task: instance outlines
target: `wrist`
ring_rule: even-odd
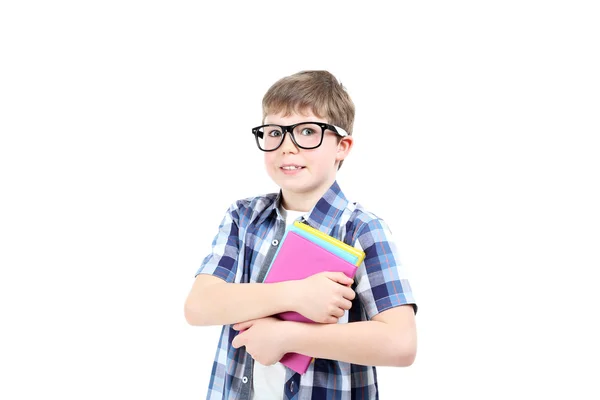
[[[300,281],[286,281],[278,284],[280,292],[279,299],[285,310],[286,311],[290,311],[299,312],[299,306],[301,302],[299,298],[299,294],[298,285]]]
[[[301,346],[300,343],[303,337],[307,333],[303,333],[306,327],[307,323],[298,322],[290,321],[286,321],[285,324],[286,324],[285,335],[283,335],[285,338],[284,347],[286,353],[294,352],[298,352],[298,350]]]

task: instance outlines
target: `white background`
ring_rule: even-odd
[[[387,221],[411,275],[420,310],[417,318],[420,350],[411,368],[379,368],[381,399],[521,399],[544,398],[598,399],[599,348],[597,276],[600,238],[599,187],[600,15],[589,1],[420,2],[396,5],[359,2],[163,2],[153,1],[55,2],[7,1],[0,6],[0,308],[0,399],[204,399],[220,327],[191,327],[184,321],[183,304],[228,204],[237,199],[277,190],[266,174],[249,128],[260,124],[262,95],[279,78],[306,69],[328,69],[343,82],[356,104],[355,147],[337,177],[346,194]]]

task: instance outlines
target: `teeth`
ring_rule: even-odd
[[[300,169],[303,167],[289,166],[286,166],[282,167],[282,169],[287,170],[293,170]]]

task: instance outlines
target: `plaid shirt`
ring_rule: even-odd
[[[416,313],[416,305],[404,269],[400,266],[390,231],[382,220],[365,210],[358,203],[350,203],[345,197],[335,181],[306,218],[300,217],[309,225],[354,246],[360,245],[367,255],[357,271],[353,288],[357,294],[347,315],[347,322],[365,321],[385,310],[404,304],[412,304]],[[247,283],[262,282],[286,227],[285,220],[279,212],[280,194],[274,193],[241,200],[231,206],[222,221],[213,243],[212,253],[204,259],[197,273],[211,274],[231,283]],[[375,367],[316,358],[303,376],[286,368],[286,382],[282,392],[282,398],[291,400],[318,399],[379,399]],[[243,347],[236,349],[231,345],[236,333],[229,324],[222,331],[214,361],[207,399],[250,399],[252,387],[253,360]]]

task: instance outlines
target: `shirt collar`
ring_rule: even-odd
[[[309,217],[303,217],[304,222],[316,229],[328,234],[332,231],[349,203],[338,184],[336,180],[319,200],[307,215]],[[285,220],[278,209],[282,199],[281,189],[274,200],[264,211],[259,221],[260,224],[273,213],[276,213],[277,218]]]
[[[270,204],[266,207],[260,215],[258,219],[257,224],[259,225],[263,223],[274,213],[276,213],[276,219],[284,219],[279,210],[279,205],[281,201],[282,196],[281,189],[278,194],[274,196],[275,194],[268,195],[267,197],[272,200]]]
[[[325,193],[312,209],[305,221],[309,225],[325,233],[330,234],[333,229],[336,225],[341,217],[349,202],[336,181],[332,185]]]

